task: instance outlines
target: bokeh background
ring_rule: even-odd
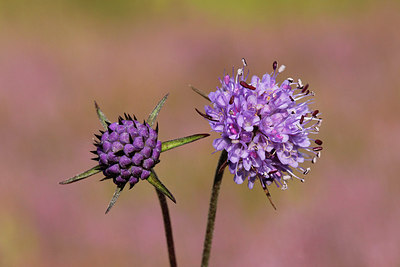
[[[209,126],[194,110],[208,103],[189,89],[189,83],[207,92],[214,90],[224,70],[241,66],[241,58],[246,57],[251,74],[261,75],[270,71],[274,59],[288,67],[281,77],[303,78],[316,93],[314,106],[322,112],[324,120],[319,137],[325,142],[322,157],[307,177],[306,183],[291,182],[287,191],[270,187],[278,211],[273,211],[260,187],[250,190],[244,185],[236,185],[231,174],[225,173],[221,191],[210,266],[400,266],[399,156],[400,44],[400,5],[398,1],[293,0],[275,1],[250,0],[246,1],[175,0],[127,1],[62,0],[56,1],[0,0],[0,19],[0,266],[169,266],[159,204],[152,187],[142,181],[131,191],[124,192],[109,215],[103,214],[115,188],[110,182],[100,183],[101,174],[68,186],[57,185],[61,181],[91,167],[92,136],[101,127],[94,111],[93,99],[97,101],[111,120],[124,112],[135,113],[138,118],[145,118],[160,98],[169,91],[170,96],[159,116],[160,139],[165,140],[202,132],[209,132]],[[177,199],[177,205],[170,205],[179,266],[199,266],[211,186],[219,153],[213,154],[212,139],[218,136],[213,133],[211,138],[162,154],[157,173]]]

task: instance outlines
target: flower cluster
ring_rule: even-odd
[[[93,153],[99,156],[93,159],[100,162],[99,164],[106,178],[112,178],[115,184],[121,186],[129,182],[131,188],[141,179],[146,179],[150,176],[151,170],[159,161],[162,142],[157,140],[158,136],[158,130],[154,130],[145,122],[141,123],[134,119],[129,115],[125,115],[125,119],[119,118],[118,122],[111,123],[107,122],[107,131],[101,131],[101,135],[94,135],[100,140],[94,144],[98,148]]]
[[[322,140],[310,138],[310,134],[316,134],[322,121],[318,116],[320,111],[310,109],[309,105],[314,95],[309,89],[309,84],[303,85],[300,79],[296,83],[292,78],[288,78],[279,85],[276,80],[277,76],[286,68],[282,65],[278,69],[278,64],[274,61],[272,74],[265,74],[260,78],[256,76],[252,77],[250,83],[245,82],[247,77],[243,77],[243,68],[238,70],[236,77],[226,75],[220,80],[221,84],[215,92],[211,92],[208,96],[213,105],[204,107],[207,114],[203,114],[209,121],[212,130],[221,133],[221,137],[213,141],[213,146],[217,151],[226,150],[228,154],[228,165],[236,183],[241,184],[247,179],[249,188],[253,188],[255,180],[259,179],[264,189],[273,182],[279,187],[286,190],[287,186],[286,181],[294,177],[300,179],[303,183],[304,179],[295,174],[294,169],[305,176],[311,168],[304,168],[299,165],[307,160],[314,163],[320,155]]]

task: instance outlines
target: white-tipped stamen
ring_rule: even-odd
[[[303,174],[306,175],[311,171],[311,168],[309,167],[303,171]]]
[[[292,84],[294,80],[294,79],[289,77],[289,78],[286,79],[290,82],[288,83]]]
[[[242,60],[243,66],[247,66],[247,62],[246,62],[245,58],[242,58]]]
[[[281,65],[278,70],[278,73],[280,73],[284,71],[286,67],[285,65]]]
[[[287,185],[286,181],[283,181],[281,190],[287,190],[288,189],[288,185]]]
[[[317,161],[317,157],[313,157],[312,161],[311,161],[314,165]]]
[[[238,82],[239,77],[243,75],[243,68],[239,68],[237,71],[237,73],[235,81],[237,84]]]
[[[303,88],[304,87],[302,83],[301,79],[298,79],[298,88]]]

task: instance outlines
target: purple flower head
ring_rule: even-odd
[[[228,154],[228,164],[230,172],[234,175],[234,181],[239,184],[247,180],[249,188],[253,188],[255,180],[259,179],[263,188],[272,183],[283,189],[287,189],[287,179],[297,178],[304,182],[295,172],[305,176],[310,170],[301,166],[304,161],[310,161],[314,164],[320,156],[322,141],[317,139],[312,139],[309,135],[318,133],[322,119],[318,117],[320,111],[311,109],[309,105],[314,95],[309,89],[309,84],[303,85],[300,79],[296,83],[292,78],[288,78],[280,84],[276,81],[277,76],[286,68],[282,65],[278,69],[278,64],[274,61],[272,74],[265,74],[261,77],[253,76],[248,84],[243,74],[243,68],[238,70],[236,77],[226,75],[220,80],[221,84],[215,92],[211,92],[208,96],[213,105],[205,107],[204,117],[208,119],[212,130],[221,133],[221,137],[214,140],[213,145],[217,151],[226,150]]]
[[[99,162],[99,165],[106,179],[111,178],[116,185],[122,186],[129,182],[131,188],[140,180],[146,179],[150,176],[151,170],[159,161],[162,142],[157,140],[158,136],[157,130],[152,129],[146,122],[141,123],[134,119],[129,115],[125,115],[125,119],[119,118],[119,122],[107,123],[108,126],[107,131],[101,131],[101,135],[96,135],[98,141],[94,143],[98,150],[92,151],[99,157],[93,159]]]
[[[134,115],[134,118],[124,113],[124,118],[119,117],[117,122],[111,123],[106,117],[96,102],[95,105],[97,115],[105,131],[100,131],[100,134],[95,134],[97,140],[93,141],[97,149],[91,152],[98,157],[93,158],[98,165],[59,183],[64,185],[76,182],[87,178],[100,172],[106,177],[100,180],[112,179],[117,186],[107,209],[105,213],[108,213],[115,203],[128,182],[131,188],[141,180],[145,180],[155,187],[160,197],[165,196],[177,203],[174,197],[158,178],[153,168],[159,161],[160,153],[198,140],[209,136],[209,134],[197,134],[162,142],[158,140],[158,124],[155,130],[151,128],[155,122],[158,115],[168,96],[167,93],[158,103],[149,115],[146,121],[140,123]]]

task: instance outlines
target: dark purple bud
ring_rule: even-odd
[[[131,135],[132,138],[134,138],[139,135],[138,132],[138,130],[133,126],[131,126],[127,128],[127,132]]]
[[[148,170],[152,168],[153,166],[154,168],[154,160],[151,158],[149,158],[143,161],[143,167]]]
[[[142,168],[137,166],[133,166],[131,169],[131,171],[132,175],[138,178],[140,177],[143,169]]]
[[[103,135],[101,137],[101,141],[104,142],[108,140],[109,138],[109,132],[107,132],[103,133]]]
[[[111,174],[119,174],[120,172],[120,168],[118,164],[115,164],[113,165],[108,168],[108,172]]]
[[[118,123],[114,123],[110,124],[108,128],[112,130],[113,131],[115,131],[118,125]]]
[[[144,146],[143,138],[140,135],[138,138],[137,136],[134,140],[133,145],[134,146],[138,149],[142,149]]]
[[[136,148],[131,144],[127,144],[125,145],[123,150],[126,155],[130,155],[132,152],[136,151]]]
[[[107,153],[107,158],[110,164],[111,163],[116,163],[118,162],[118,158],[114,153],[110,151],[110,152]]]
[[[116,129],[116,132],[119,134],[123,134],[121,133],[125,132],[126,128],[126,126],[122,125],[118,125]]]
[[[138,178],[137,178],[133,176],[131,176],[129,180],[130,185],[130,189],[139,181]]]
[[[125,183],[126,182],[121,176],[117,176],[119,177],[116,177],[115,181],[116,179],[116,182],[121,183]]]
[[[116,152],[122,150],[123,150],[123,146],[122,144],[118,142],[115,142],[112,144],[111,151],[115,153]]]
[[[154,148],[156,146],[157,140],[150,137],[146,140],[145,145],[152,148]]]
[[[114,142],[118,140],[119,136],[120,135],[116,132],[112,132],[109,136],[108,141],[110,142]]]
[[[149,158],[151,156],[152,150],[150,147],[145,146],[140,152],[140,155],[141,153],[144,157],[145,158]]]
[[[147,179],[150,175],[150,171],[148,170],[143,170],[141,176],[140,177],[143,181],[143,179]]]
[[[156,150],[160,151],[161,153],[162,143],[161,141],[158,141],[156,146]]]
[[[121,168],[125,168],[132,164],[132,162],[130,158],[128,156],[124,155],[122,156],[121,156],[119,160],[119,164]]]
[[[125,181],[129,179],[131,175],[131,171],[130,173],[129,169],[124,169],[122,170],[121,171],[121,176]]]
[[[153,149],[151,158],[154,158],[152,159],[157,160],[159,158],[160,154],[160,150],[156,149]]]
[[[138,132],[140,136],[147,138],[149,136],[148,127],[146,125],[142,124],[138,127]]]
[[[144,158],[142,154],[138,153],[137,153],[133,156],[132,160],[133,164],[137,166],[140,166],[141,165]]]
[[[130,135],[126,132],[124,132],[120,134],[119,138],[120,142],[125,144],[129,143],[130,139]]]
[[[100,159],[99,160],[100,164],[105,165],[109,164],[108,163],[107,154],[104,153],[100,155]]]

